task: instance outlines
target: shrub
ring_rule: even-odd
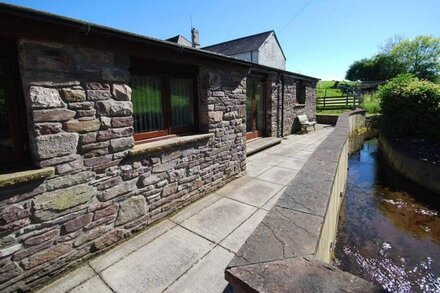
[[[380,103],[379,99],[377,95],[377,92],[373,93],[375,94],[365,94],[363,98],[362,107],[364,109],[370,114],[378,114],[381,112]]]
[[[424,80],[420,80],[412,75],[408,74],[403,74],[393,79],[386,84],[380,87],[378,95],[383,115],[380,128],[383,133],[390,137],[412,137],[423,138],[436,141],[440,141],[440,85],[435,84]]]
[[[375,101],[365,101],[362,106],[362,108],[366,110],[369,114],[376,114],[380,113],[380,106],[379,102]]]

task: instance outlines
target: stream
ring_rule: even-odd
[[[381,157],[377,139],[372,139],[364,142],[360,150],[352,154],[349,158],[349,166],[347,187],[344,201],[342,206],[335,250],[335,265],[344,270],[373,282],[380,287],[392,292],[440,292],[440,196],[409,182],[392,171]]]

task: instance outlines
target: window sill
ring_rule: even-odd
[[[129,156],[137,156],[151,153],[164,151],[170,149],[190,144],[202,141],[208,140],[214,136],[213,132],[208,134],[201,134],[185,136],[175,137],[163,140],[161,140],[135,145],[133,149],[129,151]]]
[[[54,174],[54,167],[46,167],[41,169],[21,171],[7,174],[0,175],[0,188],[9,187],[28,182],[37,180],[48,177]]]
[[[299,108],[304,107],[307,105],[305,104],[294,104],[294,108]]]

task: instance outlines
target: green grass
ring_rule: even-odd
[[[324,80],[318,82],[317,87],[317,98],[327,97],[331,97],[344,96],[341,90],[335,87],[334,89],[336,81]],[[367,111],[367,115],[375,115],[380,113],[380,102],[377,96],[377,93],[370,94],[366,94],[363,98],[364,100],[361,107]],[[342,113],[351,110],[347,109],[328,109],[323,110],[318,110],[317,113],[320,114],[338,115]],[[344,81],[340,81],[339,84],[354,85],[354,82]],[[331,106],[327,106],[330,107],[338,108],[338,104],[334,104]],[[340,106],[341,107],[345,106],[345,102],[341,101]],[[351,104],[350,101],[349,99],[349,104]]]
[[[380,108],[380,101],[377,95],[377,92],[376,92],[369,94],[365,94],[363,98],[364,98],[362,106],[363,110],[364,109],[369,113],[367,114],[374,115],[380,113],[381,109]]]
[[[337,96],[341,96],[342,94],[341,90],[336,88],[331,88],[334,87],[336,81],[319,81],[317,85],[317,96],[318,98],[328,96],[326,97]]]
[[[324,110],[317,110],[317,114],[330,115],[339,115],[345,112],[352,111],[349,109],[328,109]]]
[[[328,97],[343,96],[342,92],[339,88],[335,88],[335,84],[337,82],[334,80],[331,81],[327,80],[322,80],[317,83],[317,96],[318,98],[323,97]],[[356,82],[344,81],[339,81],[340,86],[341,85],[354,85],[355,83]]]

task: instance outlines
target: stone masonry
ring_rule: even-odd
[[[21,40],[19,44],[20,69],[27,108],[30,145],[35,166],[56,168],[54,174],[46,178],[11,187],[0,189],[0,291],[28,290],[46,281],[59,272],[119,242],[165,216],[242,175],[245,170],[245,110],[246,70],[231,66],[202,66],[198,75],[199,117],[201,132],[214,134],[211,138],[193,143],[135,156],[130,151],[134,147],[130,76],[130,59],[127,55],[52,43],[43,43]]]
[[[306,82],[306,97],[305,104],[301,104],[297,101],[296,92],[296,84],[297,80],[294,77],[285,75],[284,78],[285,85],[284,86],[284,106],[283,129],[283,135],[286,136],[300,130],[300,126],[297,119],[298,115],[306,114],[309,120],[314,120],[316,117],[316,82]],[[281,103],[282,97],[281,93],[282,89],[280,77],[273,74],[269,80],[269,87],[272,91],[268,93],[271,98],[269,102],[268,108],[272,114],[269,118],[271,129],[271,136],[281,136]]]

